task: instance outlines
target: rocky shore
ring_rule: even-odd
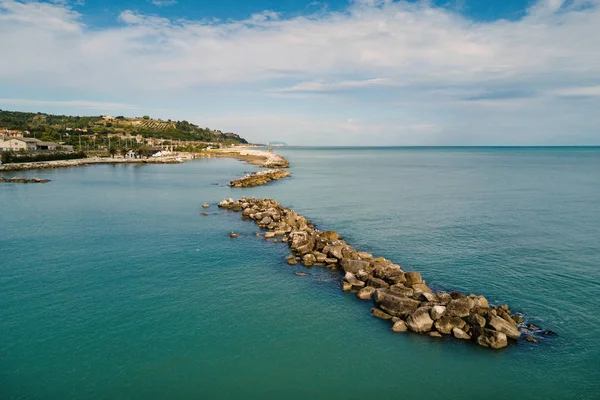
[[[399,333],[409,331],[436,337],[452,336],[460,340],[470,340],[481,346],[494,349],[504,348],[512,341],[524,340],[530,342],[537,342],[533,334],[551,334],[550,330],[542,333],[536,326],[525,324],[522,316],[514,312],[506,305],[490,305],[487,299],[481,295],[434,291],[427,285],[419,272],[408,272],[387,259],[354,249],[334,231],[319,231],[304,217],[270,199],[243,198],[239,200],[227,199],[219,203],[219,207],[242,213],[242,218],[252,220],[265,229],[264,238],[286,242],[293,252],[286,258],[291,266],[301,262],[305,267],[322,266],[341,273],[341,287],[343,291],[356,293],[357,298],[367,301],[373,301],[374,307],[370,310],[373,316],[390,322],[392,331]]]
[[[234,148],[222,149],[210,151],[202,154],[206,156],[225,157],[238,159],[263,168],[289,168],[289,162],[279,154],[272,152],[272,149],[266,150],[261,150],[238,146]]]
[[[287,177],[292,176],[290,172],[279,169],[272,169],[270,170],[261,171],[254,173],[245,175],[244,177],[231,181],[228,186],[237,188],[250,187],[258,186],[266,184],[274,180],[278,180]]]
[[[28,178],[18,177],[8,178],[0,177],[0,183],[47,183],[51,181],[47,179],[35,178]]]
[[[0,165],[0,171],[20,171],[42,169],[63,168],[84,166],[98,164],[175,164],[180,163],[186,160],[190,160],[194,158],[193,154],[185,153],[181,153],[173,156],[142,159],[118,158],[92,157],[80,159],[62,160],[40,162],[20,163],[15,163]]]

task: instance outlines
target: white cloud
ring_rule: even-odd
[[[513,21],[474,22],[451,10],[433,7],[429,2],[395,2],[388,0],[356,0],[343,12],[320,11],[313,15],[288,18],[268,10],[238,21],[212,21],[170,20],[125,10],[119,15],[120,26],[93,29],[85,25],[81,15],[68,6],[30,1],[0,0],[0,88],[15,87],[31,90],[59,91],[101,98],[123,98],[125,102],[164,101],[170,108],[183,110],[188,119],[197,103],[217,114],[226,114],[233,103],[270,114],[296,111],[294,118],[305,119],[315,110],[332,115],[337,122],[359,114],[363,128],[384,121],[388,136],[406,139],[404,126],[436,125],[435,133],[442,142],[455,137],[465,142],[492,144],[497,139],[469,121],[492,120],[499,107],[506,121],[512,121],[515,130],[528,114],[516,111],[524,107],[539,116],[534,128],[546,132],[566,131],[574,115],[589,124],[578,124],[588,141],[600,141],[595,129],[600,117],[574,101],[598,102],[597,89],[600,79],[600,34],[600,0],[540,0],[521,19]],[[295,125],[281,125],[278,130],[303,141],[306,136]],[[542,103],[548,118],[539,118]],[[316,127],[306,126],[307,131],[316,132]],[[287,116],[281,123],[293,124]],[[238,125],[241,134],[245,126]]]

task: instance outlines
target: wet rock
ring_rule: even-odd
[[[309,276],[309,274],[304,272],[295,272],[295,275],[303,277]]]
[[[299,262],[295,259],[290,259],[286,262],[290,265],[297,265],[298,263]]]
[[[369,286],[368,286],[361,289],[357,293],[357,297],[362,300],[367,300],[371,299],[376,291],[376,288]]]
[[[519,332],[517,328],[501,318],[492,314],[488,314],[488,325],[497,331],[504,333],[508,337],[512,339],[518,339],[521,333]]]
[[[513,321],[517,324],[520,324],[524,322],[523,316],[517,315],[516,314],[512,316]]]
[[[202,206],[202,208],[206,208],[205,209],[210,207],[210,205],[206,203],[205,202]]]
[[[371,314],[376,317],[385,320],[391,320],[392,316],[381,310],[376,308],[372,308],[371,310]]]
[[[305,254],[302,259],[303,265],[309,267],[313,265],[316,261],[316,259],[314,255],[312,254]]]
[[[229,235],[231,238],[235,238],[239,237],[239,234],[232,232],[230,232]]]
[[[275,234],[276,233],[268,231],[270,232],[265,232],[264,236],[266,240],[267,239],[271,239],[275,237]]]
[[[434,322],[431,318],[429,313],[430,309],[429,307],[421,307],[407,317],[406,323],[407,327],[412,331],[419,333],[424,333],[430,331],[432,327]]]
[[[373,259],[373,257],[370,253],[362,252],[358,252],[358,257],[362,260],[369,260]]]
[[[432,331],[428,333],[429,336],[435,338],[441,338],[443,337],[440,333],[435,331]]]
[[[525,340],[532,343],[538,343],[538,341],[536,339],[529,335],[527,335],[526,337],[525,335]]]
[[[507,336],[504,333],[488,329],[483,329],[481,333],[477,338],[477,342],[480,346],[493,348],[494,349],[498,349],[506,347],[508,344]]]
[[[202,212],[201,215],[206,216],[210,215],[206,212]]]
[[[394,316],[401,317],[405,317],[411,314],[417,310],[420,304],[420,302],[416,300],[402,296],[389,289],[378,289],[374,296],[377,304],[384,310]]]
[[[407,331],[408,329],[405,322],[402,320],[397,320],[399,321],[395,321],[392,327],[392,331],[396,333],[402,333]]]

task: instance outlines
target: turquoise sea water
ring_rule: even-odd
[[[235,160],[199,160],[179,165],[104,166],[5,174],[49,178],[51,184],[1,184],[0,189],[0,399],[230,399],[247,398],[326,399],[467,398],[600,399],[600,148],[439,148],[327,149],[285,148],[279,151],[291,161],[293,177],[259,188],[230,190],[224,183],[256,168]],[[369,304],[339,290],[339,277],[314,267],[307,278],[293,275],[305,267],[285,265],[287,246],[256,239],[257,226],[215,206],[222,198],[243,196],[272,197],[310,218],[319,228],[336,230],[355,247],[395,261],[408,270],[419,270],[432,288],[485,294],[494,303],[507,303],[538,325],[559,335],[542,339],[539,345],[519,344],[497,352],[454,340],[437,340],[413,334],[394,335],[388,324],[369,316]],[[212,203],[208,216],[201,216],[203,202]],[[227,237],[231,230],[242,234],[237,240]]]

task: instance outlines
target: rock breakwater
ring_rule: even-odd
[[[434,337],[452,336],[459,340],[469,340],[481,346],[494,349],[506,347],[510,341],[532,341],[532,330],[525,324],[522,316],[511,311],[507,305],[491,306],[485,296],[455,292],[432,291],[419,272],[405,271],[398,265],[382,257],[375,257],[371,254],[357,250],[348,244],[335,232],[318,230],[303,216],[271,199],[243,198],[239,200],[227,199],[219,203],[219,207],[242,213],[242,218],[252,220],[260,227],[267,230],[264,237],[268,239],[278,239],[288,244],[293,253],[286,258],[289,265],[300,263],[307,267],[322,266],[341,273],[341,287],[344,292],[355,292],[358,298],[367,301],[373,301],[374,307],[370,310],[373,316],[390,322],[392,331],[399,333],[409,331]]]
[[[250,187],[258,186],[266,184],[274,180],[278,180],[287,177],[291,176],[290,172],[279,169],[272,169],[270,170],[261,171],[254,173],[245,175],[244,177],[231,181],[228,186],[237,188]]]
[[[47,179],[35,178],[28,178],[18,177],[8,178],[0,177],[0,183],[47,183],[51,181]]]
[[[244,161],[262,168],[289,168],[289,161],[280,155],[269,150],[262,150],[240,147],[233,148],[216,150],[202,153],[202,156],[212,156],[233,158]]]

